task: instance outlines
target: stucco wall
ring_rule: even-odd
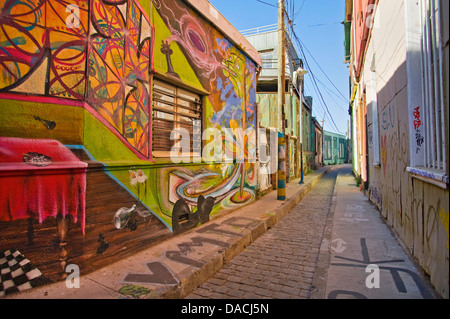
[[[415,178],[405,170],[410,164],[410,139],[414,137],[414,132],[409,132],[408,107],[408,91],[406,63],[405,28],[405,9],[402,1],[380,1],[376,11],[376,26],[372,30],[371,39],[368,47],[363,70],[362,80],[359,92],[366,88],[367,110],[367,122],[371,125],[370,134],[379,134],[360,137],[367,139],[368,145],[369,159],[366,167],[368,184],[367,195],[379,208],[383,216],[399,235],[401,239],[430,277],[432,282],[439,294],[448,298],[449,266],[448,231],[449,190]],[[371,92],[373,83],[370,78],[375,72],[377,113],[373,114],[371,103],[374,102]],[[375,143],[378,143],[379,157],[375,159]],[[378,117],[378,126],[374,129],[375,115]],[[361,108],[361,99],[355,102]]]

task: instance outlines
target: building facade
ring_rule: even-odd
[[[322,167],[324,163],[323,162],[323,129],[321,125],[319,123],[316,118],[313,118],[313,126],[315,131],[314,138],[315,148],[313,169],[316,169]]]
[[[360,178],[365,193],[379,208],[382,215],[393,228],[430,278],[438,293],[445,298],[449,298],[449,156],[449,92],[448,77],[449,33],[448,22],[449,2],[438,0],[401,1],[371,0],[355,1],[347,0],[346,5],[346,59],[349,63],[350,77],[352,86],[350,112],[352,119],[352,161],[355,175]]]
[[[348,143],[347,137],[344,135],[331,132],[323,130],[323,165],[333,165],[347,163],[348,161],[347,143]]]
[[[130,255],[255,200],[257,189],[255,148],[257,141],[256,85],[261,63],[260,55],[238,31],[206,0],[131,0],[119,1],[85,0],[53,1],[31,0],[26,3],[7,0],[0,3],[0,118],[0,253],[15,248],[28,258],[50,281],[63,277],[66,264],[75,263],[86,273]]]
[[[299,178],[313,169],[315,149],[314,137],[315,131],[312,119],[312,99],[304,96],[303,78],[306,73],[303,69],[303,64],[288,32],[285,33],[286,45],[285,70],[285,129],[287,140],[287,165],[288,169],[287,180]],[[242,33],[261,55],[262,67],[257,86],[257,97],[259,120],[260,127],[282,132],[282,109],[278,104],[278,48],[279,42],[277,25],[270,25],[243,31]],[[269,186],[276,187],[276,178],[272,176],[273,183]]]

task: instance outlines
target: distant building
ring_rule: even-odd
[[[323,129],[319,122],[318,122],[316,118],[313,117],[313,125],[315,133],[314,134],[314,162],[313,169],[315,169],[319,168],[323,166]]]
[[[331,165],[347,163],[348,162],[347,143],[347,137],[344,135],[331,132],[323,130],[323,165]]]

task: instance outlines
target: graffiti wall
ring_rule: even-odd
[[[108,1],[104,0],[28,1],[7,0],[0,3],[0,139],[0,226],[1,232],[0,253],[16,248],[38,268],[46,280],[59,280],[67,263],[77,263],[85,273],[129,255],[255,200],[257,184],[256,164],[250,151],[256,146],[256,64],[235,43],[240,39],[229,39],[182,1],[134,0]],[[233,129],[246,134],[223,135],[223,151],[231,161],[173,163],[170,157],[159,157],[154,154],[153,111],[154,97],[152,88],[155,77],[201,95],[202,129],[213,128],[218,130]]]
[[[11,0],[3,2],[1,10],[2,28],[2,52],[0,53],[2,78],[0,85],[0,92],[13,94],[12,98],[19,98],[35,101],[34,96],[38,96],[43,101],[52,101],[56,104],[80,106],[78,102],[107,126],[139,157],[148,159],[150,155],[149,143],[149,110],[150,60],[152,41],[152,30],[148,16],[136,1],[125,1],[109,2],[84,0],[62,1],[30,1],[26,3]],[[54,128],[58,126],[56,121],[36,116],[35,119],[44,123],[55,123]]]
[[[195,12],[180,1],[155,1],[152,8],[152,15],[156,29],[154,63],[155,72],[166,80],[180,82],[189,87],[197,88],[207,93],[204,99],[203,129],[213,128],[223,132],[227,129],[239,129],[250,134],[240,144],[239,137],[224,138],[224,149],[229,158],[239,158],[238,154],[244,154],[244,160],[205,166],[170,169],[166,168],[158,170],[155,183],[164,186],[152,193],[159,197],[149,201],[149,205],[156,202],[160,203],[157,211],[162,211],[162,219],[169,217],[169,225],[173,206],[177,200],[183,200],[183,205],[196,206],[198,196],[210,197],[214,202],[212,214],[253,201],[255,196],[256,180],[255,164],[248,160],[251,156],[247,151],[256,147],[256,65],[238,47],[225,37],[211,24],[205,21]]]
[[[373,169],[369,176],[370,184],[368,196],[377,206],[390,225],[391,224],[428,274],[440,294],[448,296],[448,284],[437,278],[448,278],[448,196],[448,191],[439,187],[412,177],[406,170],[409,163],[409,151],[408,120],[400,116],[403,107],[406,107],[406,95],[399,93],[399,100],[395,99],[393,104],[388,104],[385,108],[380,110],[380,147],[381,167]]]
[[[403,15],[401,18],[391,20],[394,25],[388,25],[373,29],[367,52],[373,52],[373,48],[387,45],[391,48],[373,62],[371,58],[367,58],[363,67],[366,86],[376,85],[376,95],[369,94],[366,101],[368,108],[367,117],[367,136],[360,137],[367,140],[368,157],[365,169],[367,173],[368,188],[366,193],[369,198],[379,209],[382,215],[394,229],[424,270],[430,277],[432,283],[441,296],[448,298],[449,267],[448,230],[449,193],[448,188],[437,185],[430,179],[418,178],[406,170],[410,165],[410,155],[411,151],[410,146],[419,147],[423,146],[424,141],[417,131],[422,124],[418,119],[421,106],[414,106],[411,112],[414,131],[410,129],[409,117],[407,73],[405,58],[404,40],[397,34],[387,37],[385,31],[389,29],[399,29],[404,27]],[[392,5],[380,2],[377,13],[387,18],[393,13]],[[379,148],[379,158],[375,158],[375,148]],[[376,62],[376,72],[372,74],[374,64]],[[372,111],[372,103],[377,107]],[[398,44],[401,50],[394,49]],[[357,109],[362,105],[355,105]],[[399,2],[396,6],[402,6]]]

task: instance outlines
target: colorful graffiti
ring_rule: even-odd
[[[444,211],[446,210],[444,208],[440,211],[439,215],[440,221],[442,225],[443,225],[446,232],[447,237],[447,241],[446,246],[448,250],[449,246],[449,213]]]
[[[424,142],[424,138],[422,135],[420,128],[422,125],[421,117],[420,106],[419,106],[415,108],[413,113],[414,119],[415,141],[416,139],[416,154],[420,152],[422,145]]]
[[[232,210],[255,200],[256,196],[256,175],[255,164],[249,163],[232,163],[230,164],[223,164],[167,167],[148,170],[148,180],[143,184],[147,193],[143,202],[153,214],[157,216],[176,233],[180,230],[184,231],[209,221],[212,216]],[[245,183],[241,191],[242,170],[244,170]],[[180,227],[180,220],[183,225]]]
[[[86,77],[85,69],[87,46],[85,39],[87,35],[88,15],[88,1],[33,1],[26,2],[10,0],[4,2],[0,10],[2,48],[0,55],[2,79],[0,86],[1,91],[24,93],[62,97],[72,99],[84,99],[84,84]],[[71,18],[75,17],[70,6],[76,6],[76,22]]]
[[[242,159],[242,161],[195,167],[182,167],[162,169],[154,181],[158,187],[157,192],[163,195],[157,199],[163,219],[168,219],[168,224],[173,224],[170,218],[174,212],[179,210],[172,207],[178,203],[183,216],[193,216],[200,196],[214,202],[212,213],[244,204],[255,199],[256,176],[255,165],[248,161],[254,155],[247,151],[256,148],[256,77],[255,64],[213,26],[202,19],[198,14],[181,2],[173,0],[167,1],[153,0],[155,25],[162,31],[155,36],[154,69],[169,77],[174,77],[191,86],[201,86],[202,90],[209,92],[204,110],[204,129],[213,128],[225,131],[230,130],[233,134],[222,134],[222,142],[225,159]],[[242,137],[239,132],[251,133]]]
[[[85,214],[86,172],[87,164],[82,162],[68,149],[58,141],[45,139],[39,140],[16,138],[0,137],[0,153],[3,165],[0,176],[1,180],[0,187],[0,221],[11,221],[32,217],[37,219],[40,224],[48,217],[55,217],[60,213],[63,217],[67,215],[72,217],[75,223],[80,222],[82,232],[85,233]],[[43,154],[36,152],[37,150]]]
[[[149,22],[145,19],[134,1],[128,1],[128,6],[112,5],[108,2],[95,1],[92,6],[91,21],[93,28],[90,35],[91,47],[89,54],[89,63],[86,101],[110,124],[116,128],[135,149],[148,158],[150,154],[149,142],[150,114],[150,65],[152,29]]]
[[[176,43],[183,52],[183,58],[187,59],[203,89],[211,93],[207,96],[213,110],[207,116],[206,122],[209,127],[226,128],[242,127],[244,131],[249,127],[256,128],[255,104],[256,96],[256,78],[255,64],[234,45],[214,28],[211,24],[204,22],[194,11],[178,1],[165,1],[153,0],[154,5],[168,29],[169,35],[160,42],[169,44]],[[160,65],[163,72],[167,72],[166,59],[165,54],[159,54],[159,50],[155,50],[155,69]],[[174,52],[171,58],[171,64],[175,72],[180,74],[185,65],[181,64],[182,60]]]
[[[56,163],[58,156],[48,151],[47,145],[58,142],[76,172],[56,176],[64,187],[52,190],[50,183],[43,185],[41,176],[33,177],[33,192],[29,192],[26,201],[17,201],[17,207],[24,206],[24,211],[12,211],[8,198],[20,198],[18,178],[5,184],[4,145],[0,144],[1,166],[0,201],[4,208],[0,221],[2,249],[13,243],[39,266],[43,273],[54,279],[68,261],[80,264],[86,272],[204,223],[213,217],[254,201],[256,196],[257,176],[254,150],[256,146],[256,65],[240,48],[233,39],[229,39],[184,2],[176,0],[158,1],[145,1],[131,0],[6,0],[0,2],[0,95],[3,121],[0,127],[2,135],[39,146],[27,149],[14,164],[30,169],[50,170],[66,163]],[[175,164],[167,158],[156,158],[152,150],[152,77],[194,91],[202,97],[202,129],[230,130],[232,134],[222,134],[224,157],[233,160],[210,163]],[[59,247],[52,242],[51,247],[42,243],[49,238],[58,237]],[[16,226],[27,238],[14,237]],[[43,203],[41,194],[57,200]],[[24,180],[32,178],[24,173]]]

